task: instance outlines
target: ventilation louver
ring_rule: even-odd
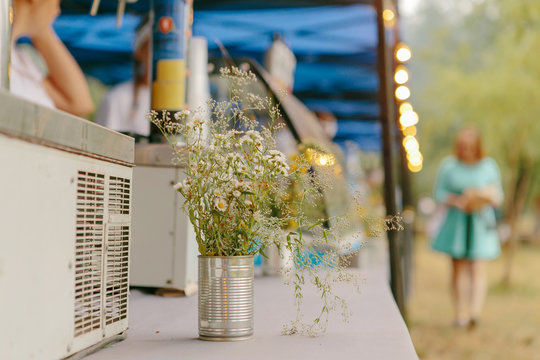
[[[77,183],[77,222],[75,268],[75,299],[74,332],[75,337],[82,335],[95,330],[103,329],[107,326],[127,318],[128,290],[128,271],[130,228],[130,212],[131,184],[129,179],[84,171],[79,171]]]

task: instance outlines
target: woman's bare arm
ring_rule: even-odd
[[[43,85],[57,108],[79,116],[86,116],[93,112],[94,107],[85,77],[77,63],[64,45],[51,28],[47,29],[32,37],[32,41],[36,49],[40,52],[48,67],[49,71],[48,77],[44,79]]]

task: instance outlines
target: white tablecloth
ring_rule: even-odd
[[[129,313],[130,327],[127,333],[127,339],[100,350],[86,358],[90,360],[128,360],[209,359],[257,360],[276,359],[284,360],[295,359],[362,359],[375,360],[382,359],[397,360],[418,359],[405,324],[391,296],[384,265],[360,270],[359,275],[362,279],[361,292],[357,293],[349,287],[340,288],[340,293],[347,298],[353,314],[347,323],[342,322],[338,313],[331,318],[326,334],[315,338],[297,335],[289,336],[281,335],[282,326],[295,316],[293,287],[284,285],[279,277],[255,277],[255,333],[252,339],[238,342],[211,342],[198,340],[197,317],[197,295],[183,298],[164,298],[132,290]],[[313,314],[320,309],[320,302],[316,294],[308,291],[304,301],[305,312]]]

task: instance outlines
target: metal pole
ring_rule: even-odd
[[[11,0],[0,0],[0,88],[2,89],[9,90],[9,79],[11,39],[11,29],[13,21],[13,9]]]
[[[415,211],[414,210],[414,201],[411,189],[410,172],[407,165],[408,163],[406,152],[402,144],[404,136],[400,130],[398,136],[400,162],[399,160],[401,196],[403,223],[404,230],[400,234],[402,246],[402,251],[404,287],[404,296],[405,302],[410,297],[412,285],[413,249],[414,227],[413,229]],[[400,43],[399,24],[399,11],[398,2],[394,0],[394,6],[396,10],[396,14],[394,28],[394,42],[393,47]],[[394,98],[393,105],[394,107],[395,121],[396,126],[399,126],[399,119],[398,104]],[[393,74],[398,64],[393,57]],[[396,88],[394,83],[393,89]]]
[[[383,162],[385,175],[384,188],[384,193],[387,216],[393,216],[397,214],[395,186],[395,175],[393,170],[394,162],[394,156],[393,149],[394,143],[392,134],[394,127],[394,107],[388,79],[388,74],[391,73],[391,62],[388,56],[388,50],[386,42],[386,33],[382,15],[383,11],[383,0],[374,0],[377,17],[377,23],[378,45],[377,50],[379,81],[380,113],[380,119],[382,127],[383,157]],[[387,231],[389,250],[390,264],[391,288],[393,295],[403,317],[405,318],[405,310],[403,292],[403,284],[401,258],[398,233],[394,230]]]

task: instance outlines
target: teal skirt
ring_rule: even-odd
[[[449,208],[445,219],[438,233],[433,240],[432,245],[433,249],[447,254],[456,259],[493,259],[499,256],[500,252],[500,244],[496,229],[496,224],[494,211],[491,207],[486,207],[481,211],[471,214],[467,214],[455,208]]]

